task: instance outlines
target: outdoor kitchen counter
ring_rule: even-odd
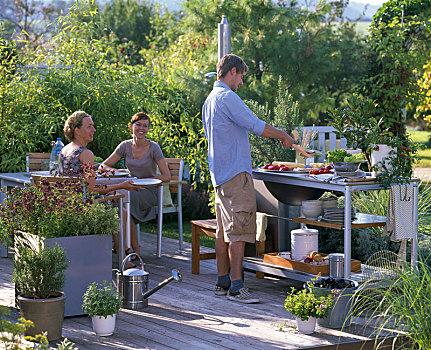
[[[295,202],[291,197],[304,191],[294,191],[295,187],[303,189],[317,189],[323,191],[336,191],[344,193],[345,199],[345,203],[344,226],[334,227],[344,230],[344,278],[348,280],[351,276],[351,232],[352,228],[351,211],[352,204],[350,195],[354,192],[365,191],[384,190],[382,185],[373,181],[354,182],[334,181],[323,181],[317,180],[306,174],[297,174],[289,172],[271,172],[255,169],[252,174],[254,179],[263,181],[265,185],[278,201],[290,205],[300,205],[299,201]],[[412,241],[412,252],[411,261],[414,266],[417,261],[417,256],[418,252],[417,247],[418,209],[418,191],[419,179],[412,179],[410,183],[413,187],[413,201],[415,209],[413,219],[415,230],[415,237]],[[268,264],[260,263],[258,259],[250,258],[244,262],[244,267],[258,271],[271,273],[278,266]],[[292,218],[298,222],[307,223],[318,226],[324,226],[328,227],[327,223],[307,220],[303,218]],[[368,218],[370,222],[368,226],[375,226],[382,222],[382,217],[370,216]],[[304,199],[316,199],[319,192],[315,193],[309,192],[310,198]],[[288,271],[283,271],[283,275],[290,278],[296,277]],[[302,273],[298,272],[298,279],[304,279],[309,276],[306,276]],[[354,222],[353,227],[358,225]]]

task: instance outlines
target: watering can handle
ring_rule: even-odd
[[[140,256],[136,253],[135,252],[131,253],[124,258],[122,263],[121,270],[121,275],[122,275],[124,270],[125,264],[128,258],[129,258],[134,255],[136,255],[140,261],[141,263],[142,269],[144,272],[144,263]]]

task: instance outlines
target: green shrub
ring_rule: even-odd
[[[118,295],[112,283],[108,283],[106,280],[102,284],[98,284],[94,282],[90,285],[86,291],[83,296],[83,304],[82,308],[90,317],[97,316],[102,316],[106,318],[119,312],[122,302],[122,297]]]

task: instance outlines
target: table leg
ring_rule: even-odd
[[[119,202],[120,222],[120,232],[118,241],[119,243],[118,252],[118,266],[119,270],[121,270],[121,266],[124,258],[124,250],[125,252],[124,245],[124,225],[123,204],[123,198],[119,198]]]
[[[351,191],[349,186],[345,186],[345,201],[344,224],[344,279],[350,279],[351,271],[351,207],[352,209],[351,202]]]
[[[3,205],[4,201],[6,197],[6,193],[3,193],[3,188],[6,192],[5,183],[6,182],[2,179],[1,179],[0,184],[0,205]],[[0,243],[0,257],[5,258],[9,257],[8,256],[7,251],[9,250],[5,241],[4,241]]]
[[[126,231],[126,241],[127,247],[131,247],[131,225],[132,219],[130,211],[130,191],[127,191],[127,196],[126,209],[127,214]],[[136,252],[136,253],[140,255],[140,252]]]
[[[413,225],[414,237],[412,240],[411,263],[411,264],[413,268],[417,267],[418,253],[418,199],[418,186],[413,186],[413,206],[414,204],[413,213]]]
[[[159,184],[158,189],[158,226],[157,247],[157,257],[161,259],[162,232],[163,212],[163,186]]]

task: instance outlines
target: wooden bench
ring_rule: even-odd
[[[200,253],[200,239],[201,235],[209,237],[216,238],[216,233],[217,223],[216,219],[210,219],[206,220],[191,220],[192,228],[192,274],[200,274],[200,260],[216,259],[216,252],[204,253]],[[256,247],[256,256],[263,256],[265,248],[265,242],[257,242]],[[263,278],[264,274],[258,271],[257,270],[256,275],[257,278]]]
[[[202,235],[214,238],[216,238],[216,232],[217,224],[216,219],[210,219],[206,220],[191,220],[192,228],[192,274],[200,274],[200,260],[216,259],[216,252],[206,253],[200,253],[200,238]]]

